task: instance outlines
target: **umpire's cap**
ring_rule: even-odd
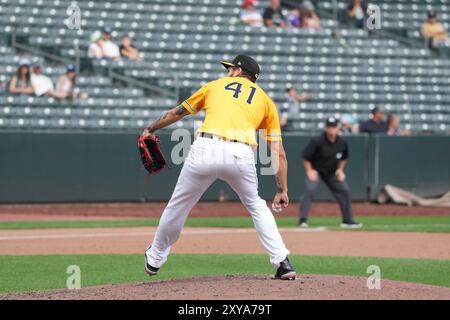
[[[219,62],[227,69],[229,68],[227,67],[234,67],[241,68],[247,72],[248,72],[250,76],[254,78],[254,80],[258,79],[258,78],[260,74],[260,68],[258,64],[254,59],[247,55],[241,54],[234,58],[232,62],[222,61]]]
[[[325,123],[326,127],[337,127],[339,123],[339,120],[337,118],[333,117],[329,117],[327,118]]]
[[[384,113],[384,111],[382,107],[375,107],[371,109],[372,116],[373,114],[374,116],[374,114],[379,112]]]

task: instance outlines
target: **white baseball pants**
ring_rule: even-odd
[[[270,257],[270,261],[276,269],[289,253],[282,239],[271,211],[264,200],[258,196],[258,182],[255,164],[255,157],[252,148],[248,145],[241,143],[208,138],[198,137],[192,145],[181,172],[172,196],[161,217],[157,231],[151,247],[146,253],[150,265],[159,269],[166,261],[172,245],[177,241],[190,211],[210,185],[217,179],[223,180],[231,186],[251,215],[260,241]]]

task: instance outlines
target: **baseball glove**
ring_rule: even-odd
[[[166,161],[164,156],[160,148],[159,142],[159,138],[156,136],[149,136],[145,137],[141,135],[138,139],[138,147],[143,165],[150,174],[155,174],[162,170],[166,166]]]

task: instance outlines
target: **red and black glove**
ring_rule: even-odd
[[[152,135],[150,136],[140,136],[138,139],[138,146],[142,162],[147,171],[151,174],[155,174],[162,170],[166,166],[166,161],[164,156],[160,148],[159,141],[159,137]]]

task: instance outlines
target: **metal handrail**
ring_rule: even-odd
[[[146,83],[133,77],[126,76],[113,71],[114,66],[110,65],[107,67],[108,77],[112,79],[115,79],[129,83],[131,83],[136,86],[158,93],[166,97],[174,98],[179,102],[180,92],[180,86],[179,77],[175,73],[169,74],[173,79],[175,84],[175,88],[174,92],[162,88],[157,86]],[[76,56],[76,60],[79,65],[80,62],[80,52],[78,44],[76,44],[75,47]],[[149,68],[153,68],[149,65],[144,62],[140,63]]]
[[[113,67],[111,66],[109,67],[108,68],[108,75],[111,79],[115,79],[129,83],[142,88],[147,89],[160,94],[164,96],[164,97],[168,97],[176,99],[177,99],[178,102],[179,95],[178,93],[174,93],[168,90],[163,89],[157,86],[152,85],[141,81],[134,78],[125,76],[121,74],[114,72]]]
[[[46,52],[40,49],[26,45],[22,43],[17,42],[16,35],[16,28],[14,28],[12,33],[11,34],[11,45],[13,48],[18,49],[32,53],[37,55],[42,56],[50,60],[66,64],[73,63],[72,61],[66,58]]]
[[[424,46],[422,41],[418,41],[410,38],[401,36],[396,34],[392,32],[381,29],[382,30],[376,30],[376,33],[382,37],[398,41],[399,42],[410,47],[423,48]],[[342,25],[342,23],[337,17],[337,13],[339,9],[337,1],[333,1],[334,5],[332,9],[332,13],[329,12],[320,8],[317,9],[320,15],[334,20],[338,25]]]

